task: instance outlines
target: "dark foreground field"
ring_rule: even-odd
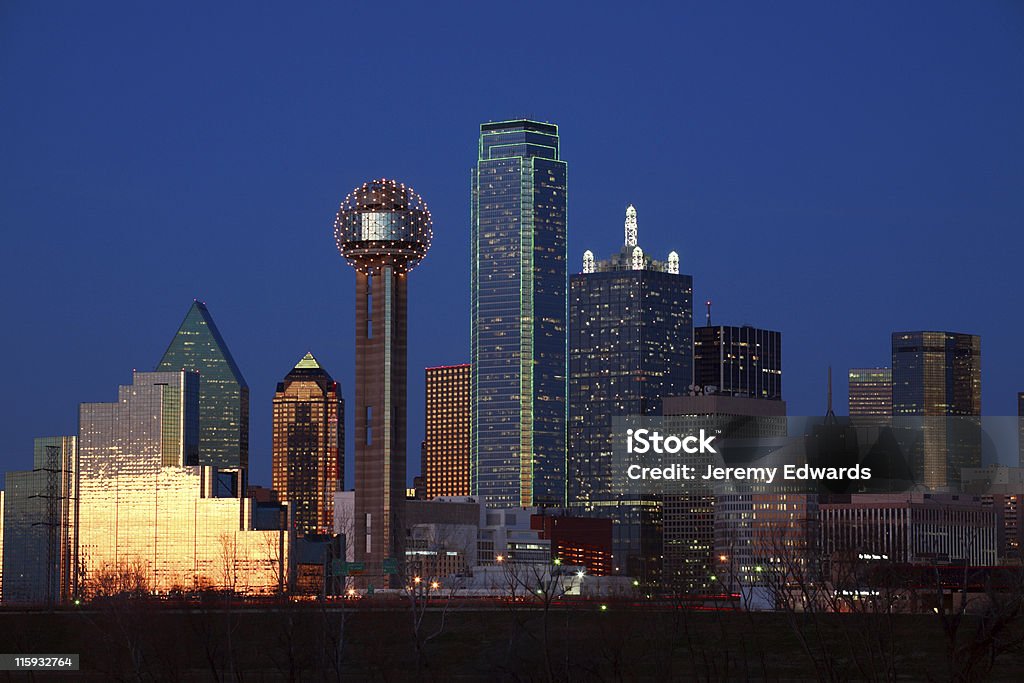
[[[0,651],[10,653],[80,653],[82,672],[97,680],[304,680],[381,681],[426,680],[591,681],[763,679],[888,680],[1020,680],[1024,674],[1024,656],[1015,645],[992,659],[993,653],[1020,636],[1021,623],[999,629],[996,643],[984,635],[990,626],[972,620],[961,624],[954,648],[939,616],[802,615],[638,609],[622,606],[543,610],[498,608],[416,612],[406,608],[324,610],[314,605],[259,608],[160,607],[127,602],[81,611],[33,612],[0,611]]]

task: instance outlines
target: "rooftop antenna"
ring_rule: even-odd
[[[706,326],[709,327],[711,326],[711,311],[712,301],[707,299],[706,304]]]
[[[635,207],[630,203],[626,210],[626,216],[624,224],[625,232],[625,246],[632,247],[637,247],[638,230],[637,217]]]
[[[825,424],[835,424],[837,421],[833,408],[832,393],[832,370],[831,366],[828,366],[827,383],[827,409],[825,417]]]

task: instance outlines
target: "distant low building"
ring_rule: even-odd
[[[830,496],[820,502],[820,548],[823,557],[828,558],[837,553],[852,552],[879,556],[895,563],[920,564],[967,564],[975,566],[993,565],[997,563],[997,518],[991,507],[984,505],[980,495],[915,493],[893,494],[862,494]]]
[[[613,573],[614,567],[612,540],[613,520],[604,518],[575,517],[552,514],[532,514],[530,520],[531,528],[540,532],[539,539],[550,541],[552,557],[566,564],[585,568],[588,575],[597,576],[605,576]]]
[[[54,604],[71,600],[75,593],[77,564],[77,507],[76,503],[78,450],[76,436],[37,438],[34,443],[33,470],[6,473],[6,491],[0,498],[3,544],[0,550],[0,570],[6,579],[0,595],[5,603]]]

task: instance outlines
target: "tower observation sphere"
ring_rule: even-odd
[[[407,272],[413,269],[429,250],[432,238],[432,219],[426,203],[412,188],[393,180],[383,178],[370,181],[354,189],[341,204],[335,222],[335,238],[339,251],[355,269],[365,272],[379,266],[391,266],[398,272]]]

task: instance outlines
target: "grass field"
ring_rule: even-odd
[[[938,616],[792,615],[773,613],[658,611],[620,606],[555,609],[466,609],[417,613],[408,608],[370,609],[368,605],[326,610],[314,605],[254,608],[163,607],[123,601],[89,609],[30,612],[0,611],[0,650],[10,653],[80,653],[82,672],[97,680],[308,680],[381,681],[426,680],[590,681],[766,679],[779,680],[1020,680],[1024,673],[1024,654],[1017,647],[1000,654],[990,666],[991,647],[976,647],[978,622],[966,621],[961,627],[955,655]],[[1021,632],[1022,624],[1010,624],[1003,637]],[[979,661],[964,671],[971,653]]]

